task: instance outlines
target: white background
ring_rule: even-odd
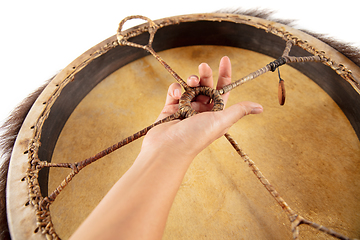
[[[0,4],[0,45],[1,49],[0,56],[0,122],[2,122],[22,99],[39,87],[42,83],[55,74],[88,49],[116,33],[118,23],[126,16],[139,14],[154,19],[184,14],[213,12],[220,9],[229,8],[234,9],[238,8],[247,9],[255,8],[275,10],[274,17],[285,19],[296,19],[296,27],[310,30],[317,33],[323,33],[347,43],[351,43],[360,48],[360,36],[358,22],[359,6],[355,0],[329,1],[304,0],[300,1],[268,1],[259,0],[243,1],[239,0],[235,1],[225,0],[203,3],[206,1],[184,0],[153,1],[149,0],[87,1],[66,0],[58,1],[17,1],[3,0]]]

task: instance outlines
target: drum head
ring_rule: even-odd
[[[298,45],[292,49],[291,55],[306,56],[322,51],[331,61],[326,63],[299,63],[281,66],[281,76],[286,82],[287,98],[284,106],[279,106],[277,97],[278,73],[267,73],[231,91],[227,107],[244,100],[261,103],[265,111],[260,115],[246,117],[234,125],[229,132],[293,209],[304,217],[350,237],[359,237],[360,189],[360,112],[358,108],[360,101],[358,82],[360,71],[356,65],[324,43],[302,32],[277,23],[247,16],[219,14],[204,14],[168,18],[155,21],[161,27],[154,37],[154,48],[165,61],[183,78],[198,72],[197,68],[200,63],[206,62],[212,67],[215,79],[221,56],[230,56],[234,81],[266,65],[280,56],[285,47],[285,38],[298,38]],[[168,86],[175,81],[160,64],[143,50],[118,45],[115,36],[99,44],[82,55],[61,72],[48,86],[37,100],[22,127],[13,152],[9,173],[8,190],[8,211],[11,234],[14,239],[41,239],[47,237],[68,238],[95,207],[113,185],[130,167],[140,150],[141,140],[136,141],[112,153],[81,170],[50,205],[48,212],[41,208],[43,199],[52,193],[70,173],[70,168],[45,168],[38,170],[42,161],[57,163],[79,162],[91,156],[153,123],[162,109]],[[217,140],[195,158],[184,179],[171,210],[163,239],[284,239],[292,236],[287,216],[224,137]],[[328,235],[317,231],[307,226],[300,226],[300,239],[327,239]],[[145,24],[127,31],[138,32],[133,41],[144,43],[148,35]]]

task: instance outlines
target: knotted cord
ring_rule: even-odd
[[[302,57],[289,56],[292,47],[297,43],[293,40],[287,40],[282,56],[274,61],[242,78],[229,84],[218,90],[202,86],[192,88],[156,53],[152,47],[155,34],[160,27],[149,18],[137,15],[127,17],[120,22],[117,34],[118,43],[122,46],[127,46],[144,49],[156,58],[156,59],[174,78],[185,90],[179,101],[179,108],[177,112],[161,120],[154,123],[91,157],[79,162],[71,163],[49,163],[45,161],[41,161],[37,168],[37,172],[46,167],[53,167],[70,168],[71,172],[52,193],[40,200],[38,205],[39,209],[48,211],[51,204],[61,192],[83,168],[118,149],[146,135],[149,130],[160,124],[178,119],[184,119],[192,116],[197,113],[191,106],[191,102],[197,95],[204,95],[210,97],[214,103],[212,111],[220,111],[225,107],[221,96],[235,88],[270,71],[275,72],[281,66],[288,63],[309,62],[325,62],[328,60],[319,53],[318,55]],[[265,188],[283,209],[289,218],[294,239],[299,238],[299,225],[305,224],[339,239],[351,239],[332,230],[310,221],[299,215],[293,210],[290,207],[265,177],[248,156],[239,146],[229,133],[225,133],[225,137],[240,156],[248,165]],[[126,21],[137,18],[148,22],[147,30],[150,35],[147,45],[143,45],[128,41],[137,34],[130,32],[124,35],[122,28]],[[47,232],[58,238],[53,229],[49,214],[42,215],[38,216],[39,227],[43,232]],[[285,101],[285,90],[284,81],[280,76],[280,72],[278,72],[279,78],[279,102],[282,106]],[[44,219],[47,220],[44,225]]]

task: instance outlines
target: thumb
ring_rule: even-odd
[[[231,107],[227,108],[222,112],[223,118],[223,124],[229,128],[235,123],[243,117],[250,114],[258,114],[263,112],[263,108],[260,104],[246,101],[247,102],[241,102],[231,106]]]

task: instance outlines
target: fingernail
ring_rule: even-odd
[[[256,103],[251,103],[252,111],[251,109],[251,114],[258,114],[263,112],[263,108],[260,104]]]
[[[201,66],[209,67],[210,69],[210,66],[206,63],[202,63],[199,65],[199,69]]]
[[[173,97],[177,99],[181,98],[181,93],[179,89],[175,89],[173,92]]]
[[[192,75],[188,78],[191,80],[196,81],[194,82],[199,82],[199,80],[198,76],[194,75]]]
[[[263,112],[263,108],[261,107],[255,107],[257,108],[253,108],[251,111],[251,114],[258,114]]]

